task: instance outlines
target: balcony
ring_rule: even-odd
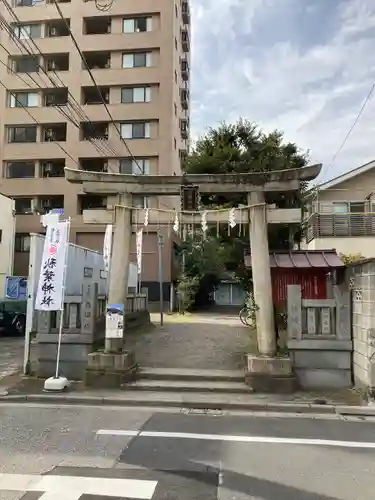
[[[41,142],[65,142],[67,134],[67,123],[58,123],[56,124],[48,124],[42,125],[41,130]]]
[[[99,195],[78,195],[78,213],[83,215],[84,210],[102,210],[107,208],[107,197]]]
[[[185,52],[189,52],[190,50],[190,37],[189,32],[187,29],[183,29],[182,31],[181,29],[181,38],[182,50]]]
[[[107,16],[96,16],[98,17],[86,18],[83,19],[83,32],[85,35],[89,35],[110,34],[111,32],[111,17]]]
[[[57,209],[64,209],[64,195],[54,195],[52,196],[43,196],[37,197],[34,208],[34,211],[40,214],[44,214],[49,212],[50,210]]]
[[[182,0],[181,4],[182,20],[184,24],[189,25],[190,23],[190,9],[189,0]]]
[[[49,178],[64,177],[65,173],[64,171],[65,165],[65,159],[52,159],[50,160],[45,160],[41,161],[40,167],[40,171],[41,177],[45,178]]]
[[[101,69],[109,69],[110,67],[111,57],[110,52],[84,52],[83,55],[86,61],[87,65],[90,70]],[[86,64],[82,61],[82,69],[87,69]]]
[[[189,91],[185,89],[180,89],[180,91],[181,105],[184,110],[188,110],[189,106]]]
[[[64,20],[60,19],[58,20],[54,20],[46,22],[45,27],[45,38],[49,38],[64,37],[70,36],[70,19]]]
[[[45,70],[53,72],[58,71],[69,71],[69,53],[62,53],[60,54],[50,54],[44,56],[44,66]]]
[[[82,104],[87,105],[94,105],[103,104],[103,100],[107,104],[109,104],[109,95],[110,91],[109,87],[82,87]]]
[[[188,81],[189,79],[189,72],[190,74],[189,64],[187,60],[188,59],[182,59],[181,62],[181,76],[184,81]]]
[[[375,236],[375,213],[371,212],[365,213],[345,213],[323,214],[314,213],[305,221],[306,233],[306,242],[308,243],[317,238],[332,237],[354,237]]]
[[[55,88],[53,89],[49,89],[43,92],[43,103],[45,107],[62,106],[67,105],[68,99],[68,88]]]
[[[184,140],[188,139],[189,135],[189,123],[187,119],[181,119],[180,122],[180,126],[181,136]]]
[[[80,128],[80,140],[85,141],[90,141],[94,140],[107,141],[108,139],[108,122],[82,122]]]
[[[108,160],[104,158],[82,158],[79,160],[80,168],[81,170],[99,172],[108,172]]]

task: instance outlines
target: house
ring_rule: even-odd
[[[304,219],[305,229],[305,242],[301,244],[301,249],[310,250],[316,250],[335,249],[338,253],[351,254],[361,253],[365,258],[375,257],[375,160],[374,160],[322,184],[316,189],[310,192],[307,198],[307,213]]]

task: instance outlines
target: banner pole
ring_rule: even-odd
[[[62,334],[63,330],[64,318],[64,304],[66,283],[66,279],[68,260],[69,243],[70,233],[71,218],[69,217],[66,222],[67,226],[66,231],[66,249],[64,257],[64,266],[62,288],[62,296],[60,310],[60,314],[59,329],[57,351],[56,366],[55,379],[59,379],[59,369],[61,348]]]

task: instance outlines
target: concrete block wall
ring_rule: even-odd
[[[375,359],[371,359],[375,351],[375,259],[368,259],[362,263],[349,266],[347,272],[347,280],[348,284],[352,290],[352,321],[353,343],[353,373],[355,384],[360,389],[368,390],[375,387]]]

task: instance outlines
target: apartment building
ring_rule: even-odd
[[[84,225],[82,215],[85,209],[111,207],[114,201],[111,197],[85,194],[80,186],[68,184],[64,178],[64,167],[110,172],[153,174],[180,174],[181,162],[188,149],[189,124],[190,11],[189,0],[115,0],[107,11],[99,10],[94,0],[58,0],[61,16],[53,0],[9,0],[1,5],[1,13],[10,28],[0,30],[0,79],[3,85],[0,90],[2,193],[15,199],[16,231],[14,273],[21,275],[27,274],[29,239],[29,232],[43,232],[39,215],[55,208],[63,208],[72,221],[71,241],[93,249],[102,249],[104,227]],[[145,286],[158,290],[156,233],[150,229],[144,238],[144,261],[142,279]],[[164,249],[164,279],[167,294],[168,285],[173,279],[173,243],[169,237]],[[134,197],[133,206],[169,207],[173,201]],[[79,50],[88,64],[83,63]]]
[[[336,249],[337,252],[347,254],[361,254],[366,258],[375,257],[375,161],[371,161],[320,185],[317,190],[313,190],[306,198],[305,239],[302,245],[306,250],[315,250]]]

